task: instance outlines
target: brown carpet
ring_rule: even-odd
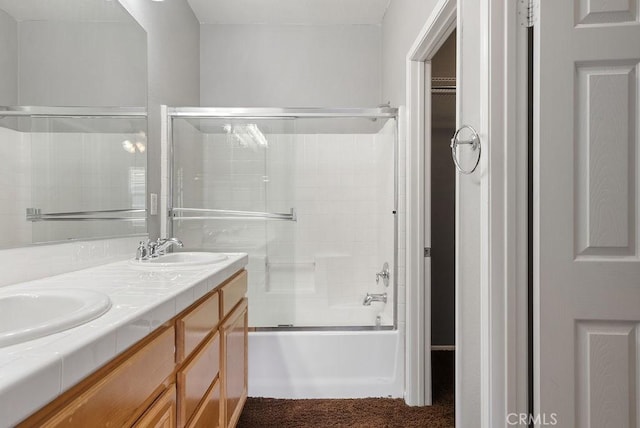
[[[263,398],[248,398],[237,428],[326,428],[330,427],[369,428],[445,428],[453,427],[455,419],[453,384],[453,352],[433,352],[434,380],[434,405],[425,407],[408,407],[402,399],[373,398],[359,399],[343,399],[333,400],[327,399],[287,400]]]

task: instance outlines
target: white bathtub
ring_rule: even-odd
[[[404,388],[403,342],[398,330],[377,331],[368,331],[270,331],[249,333],[249,396],[254,397],[289,398],[293,399],[308,398],[329,398],[402,397]]]

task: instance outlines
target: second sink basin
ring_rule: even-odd
[[[218,263],[227,259],[227,255],[222,253],[204,252],[175,252],[177,253],[172,253],[148,260],[141,261],[133,260],[130,262],[136,266],[154,268],[191,267],[197,267],[203,265]]]
[[[94,291],[75,289],[15,290],[0,291],[0,347],[6,346],[56,333],[88,322],[107,312],[111,306],[111,301],[107,295]]]

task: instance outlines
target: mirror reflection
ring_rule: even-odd
[[[0,0],[0,107],[0,133],[0,156],[6,164],[0,171],[0,249],[37,243],[141,234],[146,233],[145,217],[147,125],[145,105],[147,96],[146,33],[117,1],[92,0]]]

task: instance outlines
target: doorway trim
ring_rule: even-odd
[[[465,406],[466,397],[460,397],[460,388],[456,388],[456,424],[473,420],[476,426],[489,428],[507,425],[507,416],[512,413],[528,413],[528,386],[527,228],[527,65],[526,28],[522,27],[521,1],[480,1],[480,32],[477,36],[485,50],[480,77],[482,82],[481,101],[483,108],[483,122],[480,127],[483,152],[479,173],[482,210],[480,214],[481,230],[481,277],[475,286],[480,287],[479,319],[466,317],[466,323],[480,323],[482,333],[477,343],[465,348],[467,344],[456,343],[457,351],[465,350],[464,355],[456,354],[456,385],[460,387],[463,375],[477,384],[479,406],[470,409]],[[440,0],[407,55],[407,238],[406,243],[407,269],[406,366],[406,402],[411,405],[431,405],[431,373],[425,373],[425,366],[430,368],[430,344],[431,332],[430,289],[424,287],[423,249],[425,240],[425,208],[422,203],[425,187],[425,151],[429,151],[430,137],[424,132],[431,127],[426,112],[430,107],[429,61],[455,27],[461,27],[458,13],[474,0]],[[479,359],[480,373],[459,373],[460,358]],[[462,314],[456,297],[456,338],[460,337]],[[461,108],[457,101],[457,124]],[[458,54],[462,37],[458,34]]]
[[[407,266],[406,297],[407,306],[406,331],[405,372],[406,385],[405,400],[408,405],[432,405],[431,371],[424,368],[431,368],[431,296],[430,281],[426,281],[430,274],[430,269],[425,268],[424,248],[430,246],[424,243],[430,242],[430,229],[424,226],[430,223],[430,219],[425,220],[426,216],[430,216],[430,211],[424,203],[425,191],[429,191],[430,179],[425,174],[425,166],[430,160],[430,152],[431,138],[424,131],[431,128],[431,119],[425,113],[430,110],[431,97],[426,95],[431,93],[431,60],[456,27],[457,5],[456,0],[440,0],[407,55],[407,134],[408,140],[406,157],[407,177],[406,262]]]

